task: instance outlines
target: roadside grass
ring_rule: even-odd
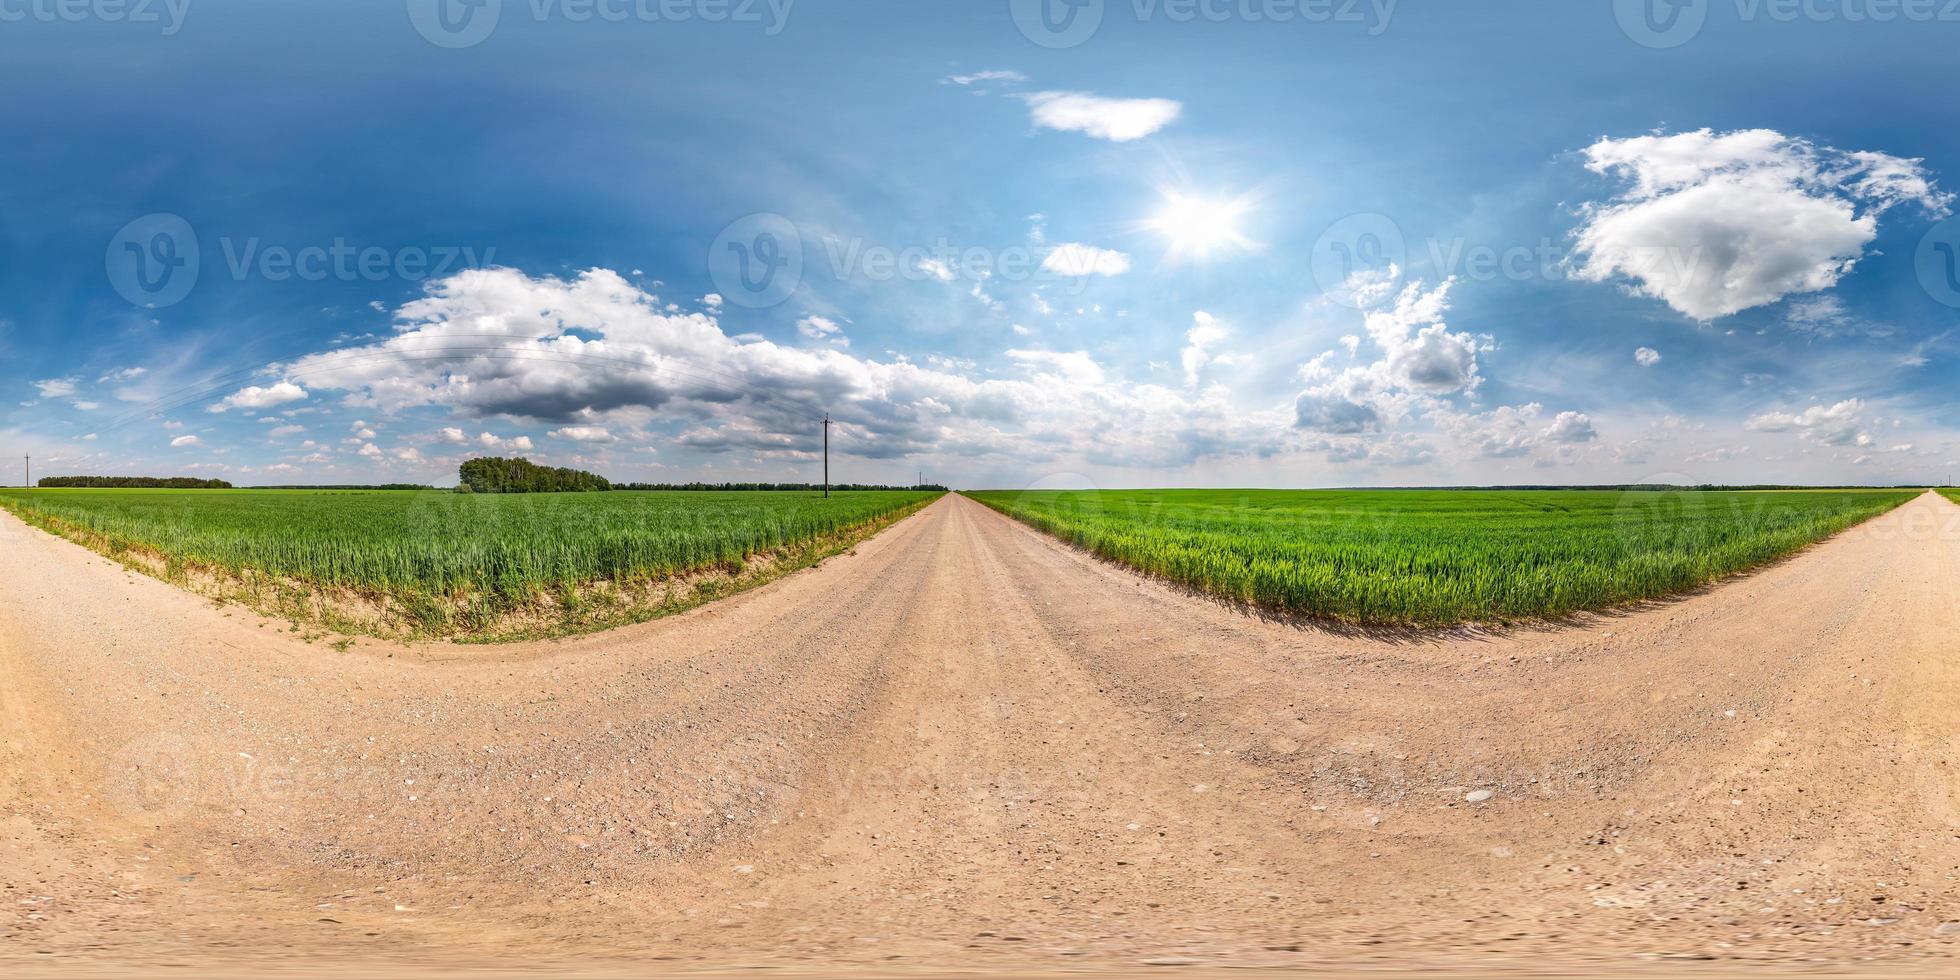
[[[629,492],[499,495],[428,491],[98,490],[0,490],[0,508],[145,572],[208,596],[334,632],[392,638],[494,642],[588,632],[666,615],[758,585],[848,549],[938,497],[935,492],[840,491],[827,500],[812,492]]]
[[[1286,614],[1367,626],[1428,627],[1552,618],[1680,593],[1768,563],[1911,500],[1919,491],[1546,491],[1368,490],[1357,491],[1163,490],[1159,491],[985,491],[966,494],[989,507],[1117,563],[1222,597]]]

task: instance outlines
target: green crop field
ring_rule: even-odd
[[[803,565],[936,498],[936,493],[901,491],[838,492],[827,500],[813,492],[623,492],[543,494],[463,494],[443,491],[119,490],[72,489],[24,491],[0,489],[0,504],[23,518],[111,554],[154,558],[167,578],[218,577],[227,581],[278,580],[287,607],[292,582],[368,598],[402,631],[421,634],[483,634],[509,630],[508,617],[546,607],[556,622],[531,632],[597,627],[647,615],[628,594],[673,576],[712,571],[761,578],[750,564],[759,557]],[[593,583],[608,583],[609,608],[593,609]],[[680,605],[670,594],[660,600],[665,611]]]
[[[1224,597],[1297,615],[1362,624],[1429,625],[1550,617],[1674,594],[1768,562],[1912,499],[1914,491],[1467,491],[1443,490],[1302,491],[1171,491],[975,492],[968,497],[1116,562]]]

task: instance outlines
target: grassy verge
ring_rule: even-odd
[[[1426,627],[1549,618],[1673,595],[1761,566],[1912,499],[1917,491],[1173,491],[981,492],[967,494],[987,506],[1112,561],[1225,598],[1292,615],[1361,625]]]
[[[760,585],[849,549],[930,503],[938,495],[904,492],[839,494],[829,500],[798,493],[646,493],[479,496],[406,492],[171,491],[72,491],[0,492],[0,506],[30,523],[190,591],[290,621],[296,629],[404,640],[449,639],[461,642],[501,642],[585,633],[665,616]]]

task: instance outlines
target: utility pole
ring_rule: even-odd
[[[824,485],[823,496],[827,499],[830,495],[830,484],[828,472],[828,435],[832,423],[826,412],[823,422],[823,481]]]

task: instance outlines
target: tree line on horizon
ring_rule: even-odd
[[[232,484],[223,480],[186,477],[172,477],[166,478],[127,476],[59,476],[42,478],[35,484],[41,488],[131,488],[154,489],[233,489]]]
[[[570,468],[540,466],[522,458],[480,457],[464,461],[459,468],[459,491],[479,493],[591,492],[616,490],[637,491],[805,491],[823,489],[823,484],[787,482],[757,482],[615,483],[597,474]],[[831,484],[829,489],[839,491],[908,490],[945,492],[947,487],[931,484],[906,487],[863,484]]]
[[[823,484],[803,482],[740,482],[616,483],[591,472],[567,468],[541,466],[522,458],[481,457],[462,463],[458,491],[494,493],[625,491],[814,491],[823,489]],[[1923,484],[1873,485],[1777,484],[1521,484],[1517,485],[1365,486],[1320,489],[1368,490],[1499,491],[1580,490],[1634,492],[1721,492],[1769,490],[1900,489],[1921,488]],[[44,476],[34,483],[38,488],[179,489],[235,489],[226,480],[185,477],[110,476]],[[246,489],[311,490],[439,490],[425,484],[389,483],[383,484],[263,485]],[[948,486],[933,483],[904,486],[836,482],[828,487],[835,491],[906,491],[951,492]]]

